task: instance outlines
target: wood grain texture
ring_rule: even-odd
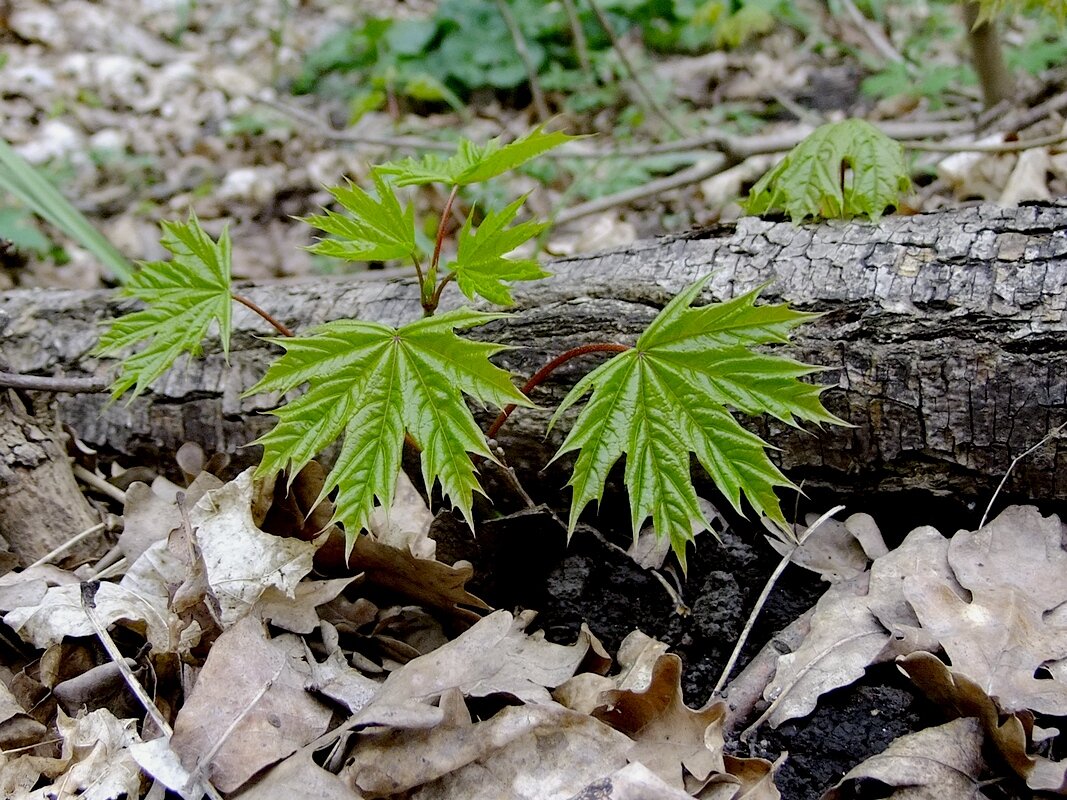
[[[680,288],[712,271],[704,299],[724,300],[765,283],[765,301],[786,301],[824,316],[797,331],[795,357],[828,368],[816,379],[833,387],[824,396],[829,407],[856,427],[808,432],[791,430],[771,420],[752,420],[752,427],[781,449],[777,457],[789,476],[823,486],[881,490],[913,487],[945,493],[989,491],[1012,460],[1067,417],[1067,202],[1007,209],[985,206],[937,214],[886,218],[878,224],[842,223],[802,226],[745,217],[733,226],[638,243],[623,249],[549,263],[554,279],[516,287],[515,317],[477,330],[476,335],[514,345],[498,362],[527,376],[551,357],[579,343],[608,340],[630,342]],[[275,397],[240,398],[241,389],[257,380],[274,351],[266,324],[242,308],[234,308],[234,341],[228,367],[217,349],[168,373],[147,397],[109,407],[101,394],[60,397],[61,413],[87,442],[122,453],[171,452],[189,439],[209,450],[235,451],[270,426]],[[113,363],[88,357],[104,321],[127,307],[110,292],[26,291],[0,294],[0,370],[99,377],[113,369]],[[394,324],[418,318],[420,309],[414,280],[371,276],[244,287],[241,291],[297,328],[352,315]],[[537,470],[567,426],[542,441],[548,410],[597,356],[569,363],[534,398],[546,411],[517,411],[501,438],[517,466]],[[1066,446],[1055,441],[1021,463],[1011,485],[1035,498],[1067,498]],[[446,309],[463,298],[449,291]]]

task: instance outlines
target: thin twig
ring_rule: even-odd
[[[730,163],[726,157],[719,154],[713,154],[703,163],[699,163],[671,175],[650,181],[645,184],[601,197],[560,210],[553,218],[554,223],[558,225],[649,197],[697,183],[724,170]]]
[[[289,328],[266,311],[249,299],[236,293],[231,295],[233,300],[245,306],[261,317],[270,324],[280,333],[286,337],[294,337],[295,333]]]
[[[101,522],[86,529],[80,532],[58,546],[31,564],[27,569],[31,569],[49,562],[54,558],[89,537],[108,528],[108,522]]]
[[[1004,487],[1009,476],[1018,463],[1055,438],[1067,427],[1067,420],[1043,437],[1040,441],[1012,460],[999,483],[984,512],[979,525],[979,530],[985,526],[986,521],[995,502]]]
[[[768,579],[751,612],[731,655],[720,676],[712,692],[712,696],[719,694],[729,677],[754,626],[756,620],[778,579],[790,562],[796,552],[814,531],[820,527],[834,515],[846,507],[839,505],[824,513],[797,539],[797,543],[783,557]]]
[[[131,692],[144,708],[147,714],[168,741],[173,735],[173,730],[169,723],[159,710],[126,662],[126,658],[121,652],[96,615],[95,610],[95,596],[100,584],[94,581],[81,583],[81,602],[82,608],[105,650],[116,666]],[[222,800],[221,796],[208,779],[204,777],[199,779],[200,787],[211,800]]]
[[[563,4],[568,20],[577,56],[581,70],[591,84],[595,83],[595,79],[587,41],[573,0],[563,0]]]
[[[537,72],[537,67],[533,62],[527,43],[519,26],[506,0],[496,0],[497,7],[509,31],[517,53],[524,66],[531,91],[533,101],[539,120],[543,122],[548,120],[551,115],[547,105]]]
[[[0,387],[22,390],[77,394],[84,393],[99,393],[108,391],[109,383],[99,378],[54,377],[31,375],[16,373],[0,372]]]
[[[685,132],[678,126],[670,116],[666,109],[661,106],[644,82],[630,60],[617,36],[611,23],[600,6],[598,0],[587,0],[599,23],[609,39],[624,68],[637,88],[638,92],[647,108],[658,117],[678,136],[686,136]]]
[[[848,15],[864,36],[881,56],[889,62],[904,63],[904,58],[892,45],[880,27],[864,16],[851,0],[839,0]]]
[[[102,580],[113,577],[123,572],[129,565],[127,557],[121,557],[113,563],[91,574],[90,579],[95,580]]]
[[[620,353],[629,350],[631,346],[614,343],[592,343],[571,349],[551,360],[529,379],[520,391],[526,395],[542,382],[554,371],[569,360],[582,355],[599,352]],[[517,406],[509,403],[500,413],[486,433],[487,439],[493,439]]]
[[[932,152],[972,152],[997,153],[1011,153],[1060,144],[1067,141],[1067,132],[1026,140],[1011,141],[1000,143],[962,143],[942,142],[900,141],[904,147],[914,150]]]
[[[248,715],[264,695],[270,690],[282,671],[282,666],[278,666],[273,675],[260,689],[244,708],[234,718],[215,742],[209,751],[199,758],[196,768],[190,773],[190,783],[200,782],[210,785],[206,772],[214,757],[240,724]]]
[[[72,468],[74,477],[99,492],[115,500],[120,503],[125,504],[126,500],[126,493],[77,463]]]

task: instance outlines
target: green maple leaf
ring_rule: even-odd
[[[863,215],[875,222],[889,206],[896,207],[911,185],[901,145],[864,120],[853,119],[821,126],[802,141],[777,165],[758,181],[743,204],[747,213],[756,215],[783,209],[796,224],[806,218],[846,218]]]
[[[619,458],[626,454],[625,482],[629,495],[634,536],[650,515],[658,535],[667,536],[682,565],[694,522],[710,527],[700,508],[690,473],[691,451],[739,514],[742,491],[755,511],[786,525],[774,487],[793,487],[765,453],[766,443],[740,426],[727,410],[728,406],[748,414],[768,413],[793,426],[800,420],[840,423],[818,400],[823,389],[797,380],[819,369],[782,357],[752,351],[752,345],[787,342],[790,330],[815,315],[795,311],[784,305],[754,306],[758,290],[724,303],[694,308],[690,306],[708,279],[704,277],[675,298],[642,334],[634,347],[612,358],[579,381],[556,411],[551,424],[589,392],[593,393],[554,458],[575,450],[579,451],[570,481],[573,491],[569,523],[572,532],[582,510],[594,499],[600,502],[609,471]]]
[[[453,333],[508,316],[462,308],[395,328],[380,323],[344,320],[323,324],[304,337],[272,339],[287,350],[246,395],[264,392],[285,392],[307,382],[305,394],[271,412],[279,423],[257,441],[265,450],[257,475],[270,475],[287,468],[292,476],[343,432],[344,439],[340,454],[323,487],[322,498],[337,488],[335,520],[343,523],[349,545],[366,525],[376,501],[387,508],[391,505],[406,431],[421,448],[422,473],[428,491],[439,480],[443,493],[470,523],[474,492],[481,492],[471,454],[496,461],[463,398],[463,393],[482,404],[533,406],[513,385],[510,374],[487,360],[505,346],[466,340]]]
[[[409,158],[376,166],[376,172],[390,176],[396,186],[421,185],[431,183],[462,186],[485,181],[514,169],[524,163],[570,140],[580,138],[559,132],[545,132],[543,125],[506,145],[501,145],[499,138],[493,139],[481,147],[468,140],[461,140],[457,154],[447,158],[437,154],[426,154],[420,159]]]
[[[349,215],[340,214],[326,210],[325,214],[307,217],[302,220],[314,227],[339,238],[333,239],[321,239],[309,248],[311,252],[352,261],[381,261],[412,257],[417,254],[413,205],[402,208],[393,188],[377,174],[373,174],[377,199],[351,183],[346,187],[333,187],[328,190]]]
[[[459,288],[472,300],[476,294],[498,305],[509,305],[513,302],[511,294],[504,282],[537,280],[550,274],[542,269],[535,259],[509,258],[505,256],[523,243],[538,235],[547,228],[549,224],[529,221],[507,228],[527,198],[523,196],[500,211],[488,214],[476,230],[472,231],[473,209],[459,233],[457,255],[449,267],[455,274]]]
[[[112,398],[116,399],[132,387],[134,398],[164,372],[184,353],[199,354],[212,321],[217,322],[224,353],[228,356],[231,327],[231,247],[228,231],[224,230],[216,244],[203,230],[192,212],[187,223],[162,221],[162,245],[174,255],[171,261],[144,262],[122,289],[122,294],[144,301],[149,307],[117,319],[102,337],[93,352],[97,355],[112,355],[133,345],[144,344],[144,348],[123,360],[119,376],[112,385]]]

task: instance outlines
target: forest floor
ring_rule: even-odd
[[[596,528],[583,525],[567,543],[558,496],[534,497],[535,507],[480,522],[476,538],[448,512],[433,514],[411,488],[344,560],[336,529],[316,540],[330,513],[305,507],[323,478],[310,469],[291,493],[257,483],[191,443],[151,464],[83,452],[75,455],[91,506],[107,527],[38,565],[5,552],[0,601],[0,796],[43,798],[67,791],[95,798],[220,794],[228,797],[613,798],[1024,797],[1067,793],[1067,766],[1057,728],[1067,714],[1066,529],[1054,518],[1017,506],[979,530],[961,530],[932,498],[899,510],[852,507],[851,498],[811,497],[808,507],[850,506],[812,534],[776,583],[719,695],[712,693],[780,556],[761,525],[711,507],[718,536],[700,535],[685,572],[646,537],[631,546],[625,497],[606,496]],[[331,91],[295,97],[289,90],[327,37],[373,13],[410,18],[432,12],[432,2],[24,1],[8,7],[0,22],[3,135],[133,260],[162,259],[158,223],[194,212],[213,236],[230,226],[235,280],[266,282],[344,273],[353,267],[309,253],[313,230],[299,220],[331,201],[324,185],[368,177],[368,163],[397,156],[397,137],[438,143],[457,131],[477,141],[521,135],[540,120],[525,91],[477,91],[461,109],[399,97],[348,126],[351,100]],[[730,220],[741,214],[737,199],[775,160],[769,140],[794,142],[822,121],[861,115],[931,147],[916,150],[911,211],[932,211],[973,201],[1015,203],[1067,194],[1067,153],[1060,143],[1019,152],[942,152],[948,141],[1032,139],[1064,132],[1067,72],[1019,73],[1019,104],[984,112],[978,88],[967,83],[880,99],[860,90],[864,77],[892,74],[893,50],[958,69],[965,41],[923,37],[924,2],[896,12],[887,55],[875,25],[798,2],[822,34],[777,27],[738,49],[693,55],[650,56],[635,39],[625,41],[689,138],[690,146],[621,161],[607,153],[617,144],[649,149],[670,127],[636,100],[640,90],[625,78],[615,106],[578,113],[562,92],[548,94],[555,127],[598,136],[585,141],[603,157],[556,161],[549,181],[522,174],[468,201],[489,204],[530,191],[529,208],[560,220],[543,245],[545,258],[623,246],[639,238]],[[0,256],[0,290],[97,288],[117,283],[89,253],[0,196],[0,236],[16,244]],[[1036,50],[1033,21],[1008,27],[1014,51]],[[155,700],[147,716],[129,687],[140,684]],[[420,211],[442,199],[419,193]],[[25,415],[35,403],[11,396]]]

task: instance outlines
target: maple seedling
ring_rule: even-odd
[[[329,190],[340,209],[305,219],[325,236],[310,247],[313,252],[355,261],[396,260],[414,264],[424,317],[397,327],[369,321],[344,319],[322,324],[299,335],[230,288],[230,240],[225,232],[214,242],[191,214],[187,223],[164,222],[164,246],[174,254],[172,261],[144,263],[124,291],[148,306],[114,322],[95,352],[107,356],[139,344],[142,349],[124,361],[113,394],[140,394],[183,353],[197,354],[212,322],[217,324],[224,354],[228,352],[232,301],[240,302],[266,319],[282,336],[270,339],[284,351],[245,394],[302,392],[271,412],[278,423],[257,441],[265,450],[257,475],[297,474],[312,458],[340,437],[343,445],[318,498],[334,497],[335,521],[343,525],[349,549],[377,505],[390,507],[406,439],[418,446],[426,492],[436,487],[473,528],[473,496],[482,493],[476,465],[481,459],[501,463],[489,442],[514,408],[534,406],[526,395],[560,364],[584,353],[607,352],[614,356],[577,382],[549,423],[590,395],[554,459],[578,452],[569,482],[573,490],[569,531],[591,499],[601,500],[609,470],[624,455],[634,535],[649,516],[683,564],[694,524],[711,527],[700,510],[690,472],[691,453],[739,513],[743,495],[754,510],[785,526],[775,488],[793,486],[766,455],[767,444],[736,422],[731,412],[771,415],[788,424],[841,422],[820,404],[821,387],[799,380],[819,369],[755,348],[787,342],[791,331],[812,316],[781,305],[755,305],[756,291],[720,304],[693,306],[708,278],[696,281],[669,303],[633,345],[594,343],[562,353],[518,390],[513,375],[490,361],[507,346],[462,338],[457,332],[508,318],[508,314],[462,307],[438,313],[442,293],[452,281],[465,296],[505,307],[513,303],[511,284],[548,276],[535,259],[512,254],[547,226],[535,220],[517,221],[525,196],[477,220],[472,207],[457,232],[454,257],[444,255],[447,227],[461,187],[493,178],[575,137],[538,128],[508,144],[463,142],[451,158],[432,155],[374,166],[373,194],[351,183]],[[439,218],[432,254],[420,249],[413,204],[402,202],[398,189],[440,183],[450,191]],[[487,434],[479,429],[467,401],[502,409]]]

